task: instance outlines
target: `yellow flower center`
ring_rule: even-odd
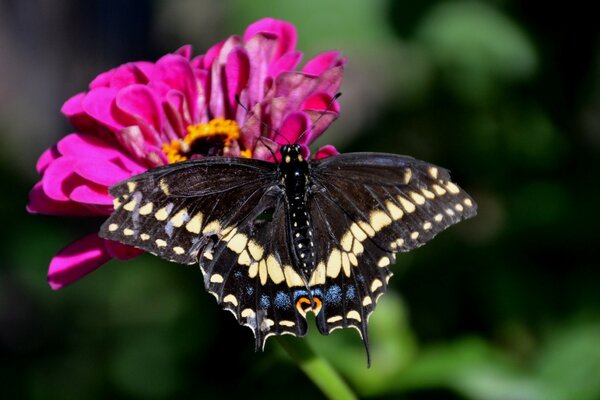
[[[207,123],[201,123],[193,125],[187,127],[188,134],[182,139],[173,140],[169,143],[163,144],[162,149],[171,164],[177,162],[188,160],[192,155],[197,154],[208,156],[222,155],[230,148],[234,141],[238,140],[240,135],[240,131],[236,121],[222,118],[216,118]],[[240,150],[240,157],[252,158],[252,152],[250,149]]]

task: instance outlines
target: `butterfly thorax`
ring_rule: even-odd
[[[300,268],[307,278],[314,268],[315,258],[312,227],[307,207],[307,189],[309,178],[309,166],[306,160],[302,157],[300,145],[285,145],[281,147],[281,153],[282,159],[279,165],[280,176],[282,185],[286,195],[288,211],[288,223],[290,227],[291,237],[291,242],[293,249],[293,256],[296,266]]]

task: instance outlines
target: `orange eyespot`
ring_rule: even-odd
[[[305,316],[307,312],[312,311],[316,315],[321,311],[322,303],[320,299],[316,297],[313,297],[313,301],[312,305],[309,298],[305,297],[302,297],[297,300],[296,307],[298,312]]]

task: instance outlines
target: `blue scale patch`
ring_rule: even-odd
[[[292,303],[290,297],[286,293],[279,291],[276,295],[274,301],[274,306],[279,309],[288,309],[292,307]]]
[[[246,288],[246,292],[250,297],[254,292],[254,287],[252,286],[247,286]]]
[[[295,291],[294,292],[294,302],[296,302],[299,298],[304,297],[308,297],[308,292],[305,290],[297,290]]]
[[[316,289],[312,289],[311,292],[313,297],[319,297],[317,298],[321,299],[323,298],[323,294],[321,290],[322,289],[317,288]]]
[[[356,296],[356,291],[354,286],[349,286],[346,292],[346,299],[350,300],[354,300]]]
[[[327,293],[325,297],[325,303],[329,305],[333,304],[337,304],[341,303],[342,297],[342,292],[341,288],[337,285],[332,285],[332,286],[328,288]]]
[[[260,299],[259,304],[262,309],[265,309],[270,307],[270,300],[268,296],[264,294],[263,294]]]

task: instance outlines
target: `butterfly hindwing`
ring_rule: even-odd
[[[317,265],[310,282],[311,290],[319,295],[323,304],[316,318],[318,330],[323,334],[328,334],[337,328],[353,327],[357,329],[368,348],[367,326],[369,317],[373,310],[379,297],[385,292],[391,273],[387,267],[394,258],[393,254],[378,247],[356,222],[325,192],[318,191],[313,193],[311,204],[311,212],[315,239],[321,244],[317,250]]]
[[[267,338],[272,335],[291,334],[297,336],[304,336],[307,329],[306,319],[296,306],[300,295],[307,292],[305,281],[292,266],[286,221],[284,204],[280,194],[274,194],[274,199],[264,201],[259,207],[261,212],[268,211],[268,220],[252,218],[252,221],[233,230],[214,243],[209,243],[201,251],[200,265],[205,278],[205,285],[208,291],[216,297],[219,303],[234,314],[240,323],[251,328],[255,336],[257,349],[263,348]]]

